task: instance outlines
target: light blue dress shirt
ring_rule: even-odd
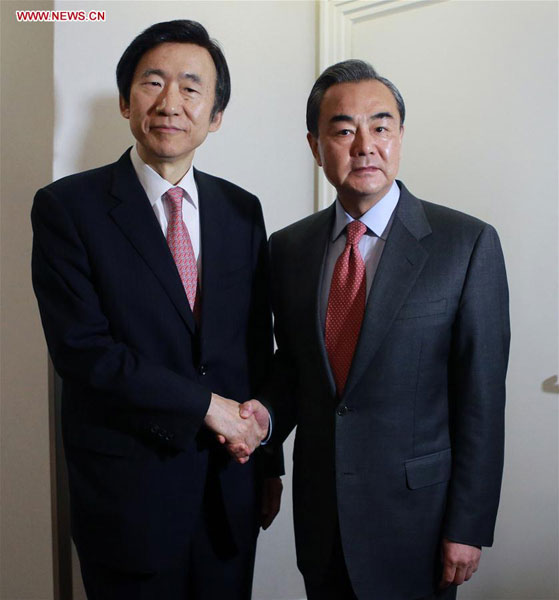
[[[393,215],[400,196],[400,190],[395,180],[387,194],[358,219],[368,228],[359,243],[359,249],[365,265],[366,273],[366,290],[367,298],[391,227]],[[335,263],[344,250],[346,243],[346,225],[354,220],[344,209],[340,201],[336,198],[335,205],[335,222],[329,241],[322,277],[321,290],[321,302],[320,306],[323,331],[325,327],[328,299]]]

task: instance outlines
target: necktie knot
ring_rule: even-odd
[[[354,246],[358,245],[365,232],[367,228],[365,224],[358,220],[354,220],[347,225],[347,244]]]
[[[182,188],[177,186],[169,189],[165,194],[165,196],[168,200],[170,208],[174,212],[182,211],[182,203],[184,192]]]

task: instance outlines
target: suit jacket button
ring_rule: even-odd
[[[342,417],[343,416],[348,412],[348,408],[345,404],[337,409],[337,412],[338,416]]]
[[[199,374],[203,376],[206,375],[207,371],[207,366],[203,364],[199,366]]]

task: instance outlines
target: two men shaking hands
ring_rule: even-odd
[[[250,456],[269,435],[270,418],[268,410],[259,402],[255,400],[240,404],[232,400],[213,394],[211,402],[205,420],[207,427],[216,433],[218,441],[223,444],[234,459],[241,464],[248,462]]]
[[[505,380],[509,343],[508,292],[502,252],[495,229],[476,218],[414,197],[397,177],[404,133],[405,103],[396,86],[363,60],[347,60],[327,68],[314,83],[306,103],[307,141],[316,162],[338,193],[334,204],[272,235],[268,244],[260,203],[255,196],[227,181],[198,171],[193,165],[195,150],[220,127],[230,94],[229,70],[221,49],[198,22],[181,20],[155,24],[133,39],[116,67],[120,109],[136,141],[115,163],[56,181],[37,192],[33,209],[33,281],[51,358],[63,380],[62,425],[70,488],[73,535],[89,600],[194,600],[249,599],[261,513],[268,525],[279,508],[283,462],[280,445],[295,427],[293,501],[297,562],[310,600],[411,600],[455,597],[456,589],[477,570],[482,546],[492,545],[503,464]],[[271,302],[277,351],[273,354]]]

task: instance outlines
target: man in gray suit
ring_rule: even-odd
[[[329,67],[316,81],[307,104],[308,141],[315,158],[338,193],[334,205],[272,235],[270,243],[277,351],[275,377],[260,399],[272,415],[272,438],[283,439],[297,426],[294,453],[294,514],[298,565],[304,576],[309,600],[412,600],[435,597],[455,598],[457,586],[468,580],[478,567],[482,546],[491,546],[500,490],[503,460],[505,381],[509,344],[508,292],[503,258],[497,234],[491,226],[462,213],[415,198],[397,177],[406,111],[399,91],[365,62],[352,60]],[[262,426],[267,426],[268,411],[255,399],[242,407],[244,417],[255,413]]]

